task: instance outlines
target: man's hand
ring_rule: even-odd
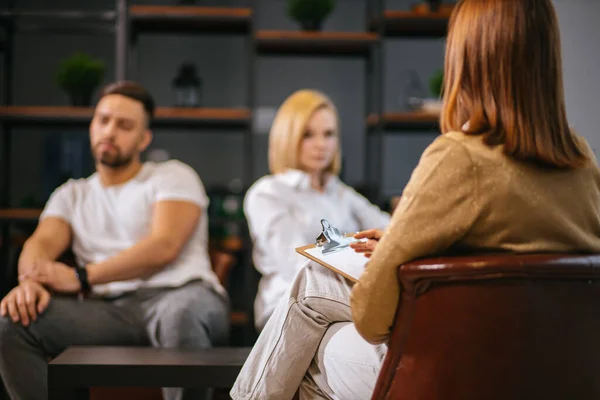
[[[379,229],[371,229],[356,233],[354,236],[355,239],[369,239],[366,241],[354,242],[350,244],[350,247],[354,249],[358,253],[363,253],[365,257],[370,258],[379,240],[383,235],[383,231]]]
[[[30,271],[19,276],[19,280],[21,281],[30,279],[56,291],[64,293],[75,293],[79,291],[81,286],[74,269],[60,262],[52,261],[36,261],[33,265]]]
[[[8,293],[0,303],[0,315],[5,318],[8,314],[15,324],[20,321],[24,326],[28,326],[32,321],[36,321],[37,315],[42,313],[47,307],[50,301],[50,295],[48,291],[39,284],[30,280],[27,280],[22,282]]]

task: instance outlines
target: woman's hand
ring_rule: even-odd
[[[358,253],[363,253],[365,257],[370,258],[379,240],[383,235],[383,231],[379,229],[371,229],[359,232],[354,235],[354,239],[368,239],[365,241],[354,242],[350,244],[350,247],[354,249]]]

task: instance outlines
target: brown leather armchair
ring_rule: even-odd
[[[432,258],[413,262],[399,267],[398,278],[403,289],[387,354],[372,399],[425,400],[508,399],[600,399],[600,255],[488,255],[479,257]]]

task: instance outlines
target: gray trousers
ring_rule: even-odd
[[[26,328],[10,319],[0,317],[0,374],[11,398],[21,400],[37,400],[47,398],[47,357],[54,358],[71,345],[95,345],[130,346],[151,345],[155,347],[203,349],[222,344],[228,340],[229,328],[228,302],[217,294],[205,282],[193,281],[179,288],[167,289],[161,288],[141,289],[113,300],[89,299],[80,302],[72,298],[53,297],[46,311]],[[202,389],[163,388],[164,399],[203,399],[208,391]]]

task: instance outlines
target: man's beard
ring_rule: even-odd
[[[117,169],[127,166],[133,161],[134,154],[129,154],[123,155],[119,149],[116,146],[113,153],[104,153],[98,156],[97,152],[93,152],[96,162],[110,168]],[[101,144],[97,145],[100,146]]]

